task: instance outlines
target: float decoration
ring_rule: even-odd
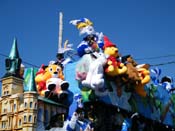
[[[77,82],[82,94],[82,98],[85,98],[84,105],[95,102],[101,102],[106,104],[110,104],[118,108],[116,111],[122,110],[123,109],[130,112],[137,112],[141,115],[144,120],[150,119],[154,121],[155,119],[158,123],[160,122],[169,126],[173,125],[174,118],[168,114],[173,114],[170,112],[174,112],[173,105],[174,87],[167,83],[160,84],[158,78],[160,75],[160,70],[154,70],[154,73],[158,73],[156,77],[151,76],[152,71],[149,64],[139,64],[133,59],[131,55],[122,56],[119,52],[118,47],[110,41],[108,37],[104,34],[101,38],[103,44],[102,48],[97,48],[99,47],[95,33],[92,22],[86,18],[74,20],[69,23],[75,25],[80,32],[80,35],[85,35],[83,39],[77,47],[77,51],[79,55],[80,59],[77,63],[75,69]],[[100,56],[99,54],[105,54],[104,62],[97,62]],[[100,81],[104,84],[93,84],[93,80],[97,81],[96,82]],[[166,92],[166,89],[168,89],[169,94],[163,95],[162,92]],[[119,70],[115,70],[115,72],[109,73],[109,72],[114,70],[117,66]],[[110,55],[111,51],[115,52],[111,58]],[[95,73],[97,68],[101,70]],[[101,77],[95,77],[98,73]],[[134,128],[132,126],[127,128]],[[109,49],[113,47],[115,49]],[[167,102],[169,104],[163,104]]]
[[[107,58],[107,62],[106,62],[107,64],[105,66],[105,73],[108,75],[113,77],[118,75],[126,73],[127,69],[127,68],[123,63],[118,60],[119,56],[118,51],[118,49],[115,44],[114,44],[109,40],[107,36],[104,36],[104,47],[103,45],[104,54],[105,54]]]

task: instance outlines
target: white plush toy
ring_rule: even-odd
[[[46,81],[46,86],[48,90],[49,91],[53,93],[54,95],[58,95],[58,98],[61,93],[66,93],[67,88],[68,90],[69,84],[68,82],[63,80],[59,78],[51,78]]]
[[[99,88],[103,88],[104,86],[104,70],[103,68],[106,63],[106,58],[104,54],[103,53],[99,53],[95,52],[93,54],[96,58],[89,66],[89,70],[87,74],[86,79],[82,81],[82,85],[86,87],[88,87],[94,89]]]

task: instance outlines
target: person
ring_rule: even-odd
[[[90,120],[86,119],[85,117],[85,113],[84,108],[80,107],[77,107],[76,111],[73,113],[73,116],[68,124],[67,129],[66,127],[66,131],[94,131],[93,126],[92,128]]]
[[[71,118],[72,119],[67,119],[69,118],[65,116],[67,115],[63,113],[59,113],[55,115],[52,117],[51,118],[49,125],[46,129],[45,131],[81,131],[79,130],[75,130],[76,122],[77,124],[78,114],[75,112],[74,112]]]

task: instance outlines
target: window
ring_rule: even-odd
[[[30,108],[32,108],[32,104],[34,103],[30,102]]]
[[[37,109],[37,103],[35,103],[35,109]]]
[[[30,122],[32,122],[32,116],[30,114],[28,120]]]
[[[34,123],[36,123],[36,115],[34,118]]]
[[[24,107],[26,108],[27,107],[27,103],[25,101]]]
[[[19,121],[19,126],[21,126],[21,122],[22,123],[20,118]]]
[[[26,122],[26,114],[24,117],[24,122]]]
[[[5,107],[3,111],[4,111],[5,114],[7,111],[7,109]]]
[[[16,111],[16,104],[14,104],[14,111]]]
[[[6,122],[4,121],[2,121],[2,128],[6,128]]]

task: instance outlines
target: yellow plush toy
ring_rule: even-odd
[[[104,53],[107,57],[107,65],[105,67],[105,73],[110,76],[114,76],[118,75],[123,74],[127,71],[127,67],[124,64],[117,60],[117,59],[119,56],[118,52],[118,48],[105,36],[104,37],[104,43],[103,50],[104,48]]]
[[[148,64],[142,64],[144,65],[139,65],[137,66],[137,70],[139,74],[140,80],[141,80],[137,85],[136,83],[136,88],[135,89],[136,93],[143,97],[146,97],[146,93],[147,94],[144,88],[144,86],[148,83],[149,83],[151,78],[150,77],[150,71],[148,70],[149,66]]]
[[[47,66],[42,65],[38,72],[36,74],[35,80],[37,87],[37,88],[39,95],[44,96],[45,96],[45,92],[47,89],[46,85],[46,81],[51,78],[59,78],[63,80],[64,80],[64,77],[63,72],[61,66],[54,64],[50,64]]]

